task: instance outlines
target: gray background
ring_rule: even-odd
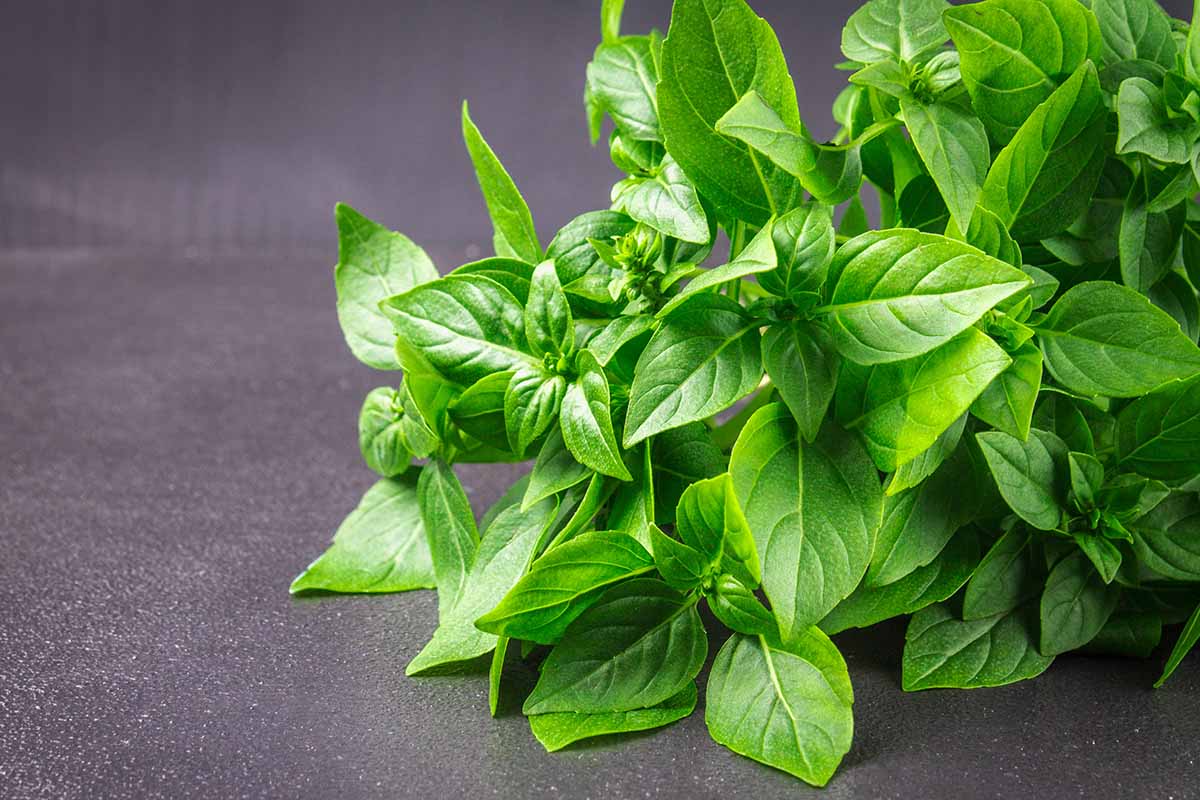
[[[1197,795],[1196,741],[1200,736],[1200,668],[1188,661],[1164,691],[1147,690],[1162,662],[1063,657],[1039,680],[995,690],[902,694],[897,681],[903,624],[839,636],[855,682],[857,735],[843,768],[823,795],[708,742],[701,713],[660,733],[600,741],[553,756],[543,754],[517,711],[528,673],[513,674],[499,720],[488,718],[483,675],[407,680],[401,672],[436,624],[432,594],[290,599],[285,590],[372,481],[355,451],[354,422],[362,394],[387,379],[355,363],[341,342],[333,307],[333,201],[343,199],[425,243],[444,270],[490,239],[490,230],[457,132],[461,97],[526,193],[544,237],[577,212],[603,205],[615,173],[602,150],[589,150],[581,106],[582,72],[598,34],[594,3],[181,2],[40,0],[5,4],[0,33],[0,581],[0,797],[526,797],[1188,797]],[[812,128],[830,133],[827,108],[845,75],[833,71],[839,26],[851,3],[756,2],[781,35]],[[462,475],[478,510],[512,477],[505,468],[465,468]],[[668,3],[630,1],[628,29],[667,25]]]

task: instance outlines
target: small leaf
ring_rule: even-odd
[[[694,294],[717,287],[725,283],[755,274],[768,273],[777,267],[776,253],[772,237],[772,225],[770,221],[746,246],[738,255],[727,264],[701,272],[696,278],[692,279],[682,291],[670,299],[656,315],[661,318],[668,315]]]
[[[328,550],[293,581],[290,590],[292,594],[313,590],[354,593],[395,592],[435,587],[434,571],[419,508],[415,477],[380,480],[368,490],[355,510],[341,523]]]
[[[1077,551],[1059,561],[1050,574],[1041,601],[1041,636],[1039,651],[1045,655],[1052,656],[1083,646],[1097,634],[1114,611],[1119,598],[1119,589],[1108,587],[1083,554]]]
[[[540,357],[548,354],[561,356],[572,352],[574,345],[574,322],[568,302],[558,278],[553,261],[545,261],[535,269],[524,314],[525,331],[530,351],[534,356]]]
[[[1029,437],[1035,405],[1042,381],[1043,363],[1042,353],[1035,344],[1026,342],[1012,355],[1012,364],[989,384],[971,406],[971,414],[998,430],[1022,440]]]
[[[526,509],[546,498],[564,491],[591,477],[593,471],[579,463],[571,452],[566,446],[560,428],[554,427],[550,431],[538,453],[521,507]]]
[[[1193,492],[1175,491],[1144,515],[1127,525],[1133,536],[1133,549],[1142,565],[1153,572],[1171,580],[1196,582],[1200,580],[1200,497]]]
[[[795,298],[805,293],[818,291],[824,282],[836,246],[831,207],[819,204],[806,204],[792,210],[778,218],[771,227],[771,235],[775,246],[777,269],[758,274],[757,280],[764,289],[780,297]]]
[[[1040,574],[1035,570],[1034,559],[1030,546],[1030,535],[1024,527],[1017,526],[1003,534],[991,547],[968,581],[963,601],[962,617],[965,621],[983,619],[1010,612],[1037,595],[1040,589]]]
[[[611,419],[609,383],[603,369],[589,352],[583,350],[577,360],[578,378],[568,386],[561,405],[560,424],[565,444],[580,463],[598,472],[626,481],[632,480],[616,441]]]
[[[612,199],[614,210],[623,211],[632,218],[668,235],[687,242],[704,243],[710,239],[709,224],[694,187],[677,163],[668,154],[652,176],[637,176],[625,179],[614,186]]]
[[[834,347],[832,336],[822,325],[809,321],[796,320],[771,326],[762,337],[762,359],[765,370],[799,425],[801,434],[809,442],[816,436],[834,395],[840,364],[840,358]]]
[[[371,391],[365,399],[359,416],[358,433],[360,451],[367,466],[383,477],[394,477],[404,472],[410,464],[412,455],[403,437],[404,422],[396,391],[389,387],[380,387]]]
[[[711,558],[693,547],[669,536],[656,525],[652,525],[649,530],[655,565],[665,582],[674,589],[683,592],[688,592],[702,585],[709,576],[709,572],[712,565]]]
[[[696,482],[684,490],[676,509],[675,528],[683,543],[704,554],[720,572],[729,573],[751,588],[756,588],[761,580],[761,569],[752,534],[728,474]]]
[[[647,36],[627,36],[604,41],[596,50],[592,61],[587,66],[587,89],[597,110],[610,116],[617,130],[624,136],[641,141],[661,141],[662,137],[659,127],[655,87],[658,77]]]
[[[496,255],[519,259],[530,264],[540,263],[543,255],[529,209],[511,178],[469,116],[467,105],[465,101],[462,110],[463,136],[494,227],[494,243]]]
[[[976,437],[1002,496],[1011,509],[1026,522],[1041,530],[1055,530],[1061,523],[1066,492],[1063,480],[1065,476],[1067,451],[1065,444],[1053,434],[1034,429],[1027,441],[1023,441],[1000,431],[980,432]]]
[[[870,0],[850,16],[842,32],[841,49],[847,59],[865,64],[880,62],[919,62],[921,57],[939,48],[949,38],[942,20],[943,11],[951,6],[944,0]]]
[[[521,458],[529,446],[549,430],[559,416],[567,389],[565,379],[560,375],[549,374],[537,366],[519,368],[513,374],[506,388],[504,399],[505,423],[509,444],[514,454]]]
[[[708,595],[708,602],[713,615],[727,627],[738,633],[754,636],[760,635],[773,637],[778,635],[778,627],[773,616],[746,586],[732,575],[723,575],[716,581],[715,592]]]
[[[1116,150],[1118,155],[1143,154],[1162,162],[1185,164],[1191,160],[1193,145],[1200,130],[1193,120],[1173,118],[1167,105],[1161,88],[1143,78],[1133,77],[1122,82],[1116,101],[1119,123]]]
[[[954,104],[937,102],[923,103],[910,96],[901,98],[901,112],[914,144],[937,186],[955,223],[964,231],[969,228],[979,195],[991,162],[986,130],[978,118]]]
[[[935,688],[974,688],[1006,685],[1037,676],[1048,668],[1054,658],[1042,656],[1036,649],[1036,622],[1030,614],[1021,609],[981,619],[965,621],[956,618],[944,603],[923,609],[913,616],[907,630],[903,659],[903,687],[906,692]]]
[[[1154,683],[1154,688],[1160,688],[1171,676],[1182,661],[1200,639],[1200,606],[1187,621],[1165,665],[1161,677]]]
[[[665,701],[649,708],[618,712],[588,714],[572,712],[537,714],[529,717],[530,726],[534,735],[548,752],[554,752],[582,740],[598,736],[641,731],[662,727],[687,717],[694,711],[698,696],[695,683],[689,683],[682,691]]]

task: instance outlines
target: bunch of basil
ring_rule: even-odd
[[[441,670],[491,653],[492,712],[507,658],[545,656],[525,707],[534,733],[551,751],[588,736],[662,726],[693,712],[696,677],[710,650],[699,603],[732,632],[716,655],[707,684],[705,720],[717,743],[822,786],[852,742],[852,685],[830,634],[911,613],[902,667],[905,689],[994,686],[1033,677],[1070,649],[1144,656],[1200,602],[1200,205],[1200,28],[1169,18],[1153,0],[994,0],[951,6],[943,0],[872,0],[850,18],[841,40],[851,83],[833,106],[841,131],[832,143],[814,141],[800,117],[792,80],[773,30],[741,0],[676,0],[667,36],[620,34],[621,0],[603,2],[602,40],[587,71],[585,102],[593,140],[610,119],[609,154],[623,173],[606,208],[579,215],[542,248],[524,199],[463,108],[463,132],[494,227],[495,256],[439,274],[415,243],[339,206],[338,312],[351,351],[368,366],[404,373],[401,383],[369,393],[359,423],[364,460],[382,476],[293,589],[376,592],[437,586],[440,625],[407,673]],[[478,523],[452,464],[528,460],[534,467]],[[1164,672],[1164,680],[1200,634],[1194,614]],[[881,230],[869,230],[863,197],[877,198]],[[729,238],[728,259],[712,257],[719,230]]]

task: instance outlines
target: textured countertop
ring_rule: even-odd
[[[328,253],[302,251],[269,257],[242,252],[188,258],[164,253],[31,253],[0,256],[0,789],[1,797],[690,797],[1194,797],[1200,789],[1200,659],[1187,661],[1163,691],[1148,689],[1162,662],[1066,657],[1035,681],[1000,689],[903,694],[898,686],[902,624],[839,636],[856,687],[856,737],[842,768],[823,793],[709,742],[701,713],[658,733],[611,738],[551,755],[542,752],[519,713],[519,679],[510,683],[501,719],[488,718],[485,675],[407,679],[402,668],[433,632],[434,594],[292,599],[287,584],[318,552],[373,479],[356,453],[355,419],[363,393],[386,380],[357,365],[339,339]],[[508,484],[511,467],[465,468],[462,474],[478,512]],[[442,264],[465,259],[460,247],[433,251]]]

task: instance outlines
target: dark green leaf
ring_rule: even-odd
[[[1035,429],[1025,442],[1001,431],[980,432],[976,437],[1001,494],[1005,501],[1014,512],[1031,525],[1041,530],[1054,530],[1061,524],[1066,493],[1065,478],[1067,451],[1066,445],[1051,433]]]
[[[1159,689],[1174,672],[1182,661],[1200,639],[1200,606],[1188,620],[1167,661],[1162,674],[1153,687]]]
[[[974,688],[1006,685],[1037,676],[1048,668],[1054,657],[1043,657],[1036,649],[1036,619],[1022,608],[982,619],[965,621],[958,619],[944,603],[923,609],[912,617],[907,631],[903,659],[903,687],[906,692],[935,688]]]
[[[1154,0],[1093,0],[1092,7],[1098,21],[1102,40],[1103,63],[1111,64],[1127,60],[1144,59],[1158,64],[1167,69],[1172,69],[1175,65],[1177,49],[1172,33],[1171,19]]]
[[[712,558],[691,546],[669,536],[655,524],[650,529],[650,538],[656,567],[666,583],[678,591],[687,592],[701,586],[708,577],[712,566]]]
[[[1133,77],[1122,82],[1116,102],[1119,124],[1116,150],[1117,154],[1143,154],[1162,162],[1184,164],[1191,160],[1193,147],[1200,130],[1195,121],[1188,118],[1179,119],[1171,115],[1160,87],[1143,78]]]
[[[676,509],[675,529],[683,543],[706,555],[719,572],[728,573],[753,589],[761,582],[761,570],[753,536],[728,474],[722,475],[696,482],[684,490]]]
[[[1133,535],[1133,549],[1142,565],[1161,576],[1176,581],[1200,581],[1200,496],[1192,492],[1175,491],[1146,514],[1127,526]]]
[[[955,223],[964,231],[969,228],[979,195],[991,162],[987,134],[981,121],[962,107],[948,103],[923,103],[910,95],[901,98],[902,115],[916,148],[938,188]]]
[[[1185,479],[1200,473],[1200,375],[1185,381],[1169,383],[1155,391],[1136,400],[1123,409],[1117,419],[1117,457],[1121,465],[1144,476],[1168,480]]]
[[[1023,440],[1028,438],[1036,401],[1042,380],[1043,362],[1042,353],[1034,343],[1027,342],[1011,355],[1013,363],[988,385],[971,406],[971,414],[1000,431]]]
[[[585,213],[575,218],[560,230],[547,248],[546,256],[554,260],[559,277],[568,295],[585,298],[589,301],[606,305],[612,301],[607,291],[615,271],[601,259],[588,240],[610,241],[631,231],[636,223],[626,215],[617,211],[603,210]]]
[[[917,486],[936,471],[942,464],[957,449],[967,422],[967,415],[965,414],[939,435],[935,443],[915,458],[899,466],[886,486],[886,495],[892,495]]]
[[[592,471],[578,462],[566,446],[560,429],[556,427],[551,429],[540,450],[531,473],[528,487],[521,505],[526,509],[541,500],[566,490],[584,481],[592,475]]]
[[[1114,611],[1119,599],[1119,589],[1107,586],[1082,552],[1075,552],[1059,561],[1048,577],[1040,608],[1041,632],[1039,650],[1042,654],[1053,656],[1082,646],[1093,639]]]
[[[962,617],[966,620],[978,620],[1009,612],[1037,595],[1041,588],[1040,575],[1037,571],[1028,531],[1018,525],[1007,532],[996,541],[975,570],[967,584],[963,600]]]

